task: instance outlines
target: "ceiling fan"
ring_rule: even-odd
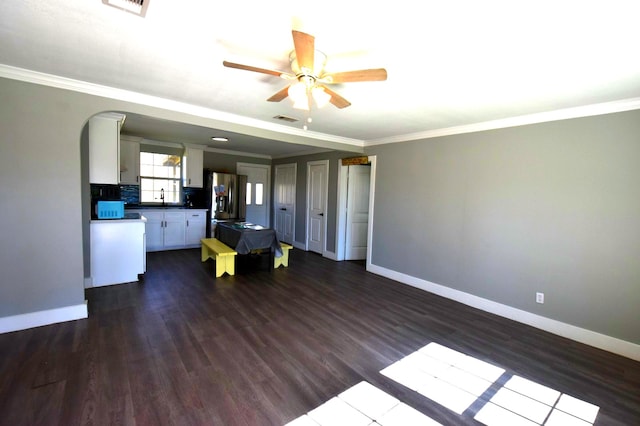
[[[315,50],[315,37],[300,31],[292,30],[294,49],[289,56],[292,73],[267,69],[225,61],[223,61],[223,66],[277,76],[293,82],[267,99],[271,102],[280,102],[288,96],[292,98],[295,108],[309,110],[312,98],[320,108],[329,102],[338,108],[348,107],[352,104],[333,90],[329,89],[326,85],[351,82],[382,81],[387,79],[387,72],[384,68],[357,70],[332,73],[325,72],[326,55],[319,51]]]

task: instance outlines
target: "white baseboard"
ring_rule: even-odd
[[[324,257],[331,260],[337,261],[337,257],[335,252],[324,251],[323,256]]]
[[[585,344],[636,360],[640,362],[640,345],[568,324],[486,299],[398,272],[372,264],[367,264],[368,271],[388,278],[464,304],[503,317]]]
[[[4,333],[32,328],[62,322],[87,318],[88,316],[87,301],[82,304],[53,309],[40,311],[0,318],[0,333]]]
[[[336,252],[324,251],[322,254],[323,257],[336,261],[337,261]],[[306,251],[306,247],[304,243],[302,243],[294,241],[291,245],[296,249],[300,249],[298,250]]]

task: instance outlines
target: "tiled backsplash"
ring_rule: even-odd
[[[139,185],[120,185],[121,193],[121,198],[125,203],[130,204],[140,204]],[[183,199],[186,205],[187,196],[194,204],[199,204],[202,202],[204,190],[197,188],[183,188]]]
[[[205,191],[204,189],[196,188],[183,188],[183,198],[186,205],[188,198],[194,206],[199,207],[203,207]]]
[[[139,185],[120,185],[121,193],[121,199],[127,204],[139,204]]]

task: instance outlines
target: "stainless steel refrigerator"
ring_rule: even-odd
[[[207,218],[207,237],[212,237],[216,223],[220,221],[243,221],[246,217],[246,194],[247,176],[224,173],[212,172],[207,172],[205,176],[206,188],[206,197],[208,211]]]

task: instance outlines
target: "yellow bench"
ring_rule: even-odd
[[[206,238],[201,240],[201,257],[203,262],[210,258],[214,259],[216,264],[216,277],[221,277],[225,272],[232,276],[235,274],[235,258],[237,252],[215,238]]]
[[[280,266],[288,267],[289,250],[293,248],[291,245],[284,243],[280,243],[281,246],[283,255],[280,257],[274,257],[274,269],[279,267]]]

